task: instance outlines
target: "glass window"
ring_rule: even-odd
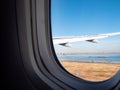
[[[74,75],[78,77],[82,78],[86,80],[97,81],[102,81],[107,79],[113,76],[120,68],[120,16],[120,1],[118,0],[52,0],[51,5],[51,20],[52,30],[53,42],[56,54],[60,62],[64,68]]]

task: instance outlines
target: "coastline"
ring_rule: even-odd
[[[106,80],[113,76],[113,74],[114,76],[116,72],[120,70],[120,63],[116,63],[102,62],[85,62],[75,61],[61,60],[60,62],[65,69],[72,74],[78,77],[82,78],[86,80],[95,81],[101,81]]]
[[[113,62],[111,62],[107,61],[109,62],[105,62],[93,61],[82,61],[70,60],[60,60],[60,62],[71,62],[84,63],[97,63],[101,64],[99,63],[104,64],[120,64],[120,63],[119,63],[115,62],[117,63]]]

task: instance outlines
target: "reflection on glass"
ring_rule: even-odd
[[[120,68],[120,16],[120,1],[118,0],[52,0],[51,7],[51,14],[52,30],[54,47],[59,60],[63,67],[71,73],[76,76],[87,80],[98,81],[106,80],[107,79],[113,76]]]

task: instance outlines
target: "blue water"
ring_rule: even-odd
[[[120,54],[73,54],[69,55],[65,54],[67,55],[57,55],[58,59],[61,60],[73,61],[77,61],[88,62],[103,62],[116,63],[120,63]]]

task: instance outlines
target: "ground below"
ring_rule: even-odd
[[[119,72],[120,66],[120,64],[105,63],[94,63],[96,62],[92,63],[91,61],[91,63],[87,62],[81,62],[67,61],[61,61],[62,66],[68,71],[72,74],[78,77],[82,78],[86,80],[95,81],[101,81],[109,79],[111,77],[116,74],[118,70]]]

